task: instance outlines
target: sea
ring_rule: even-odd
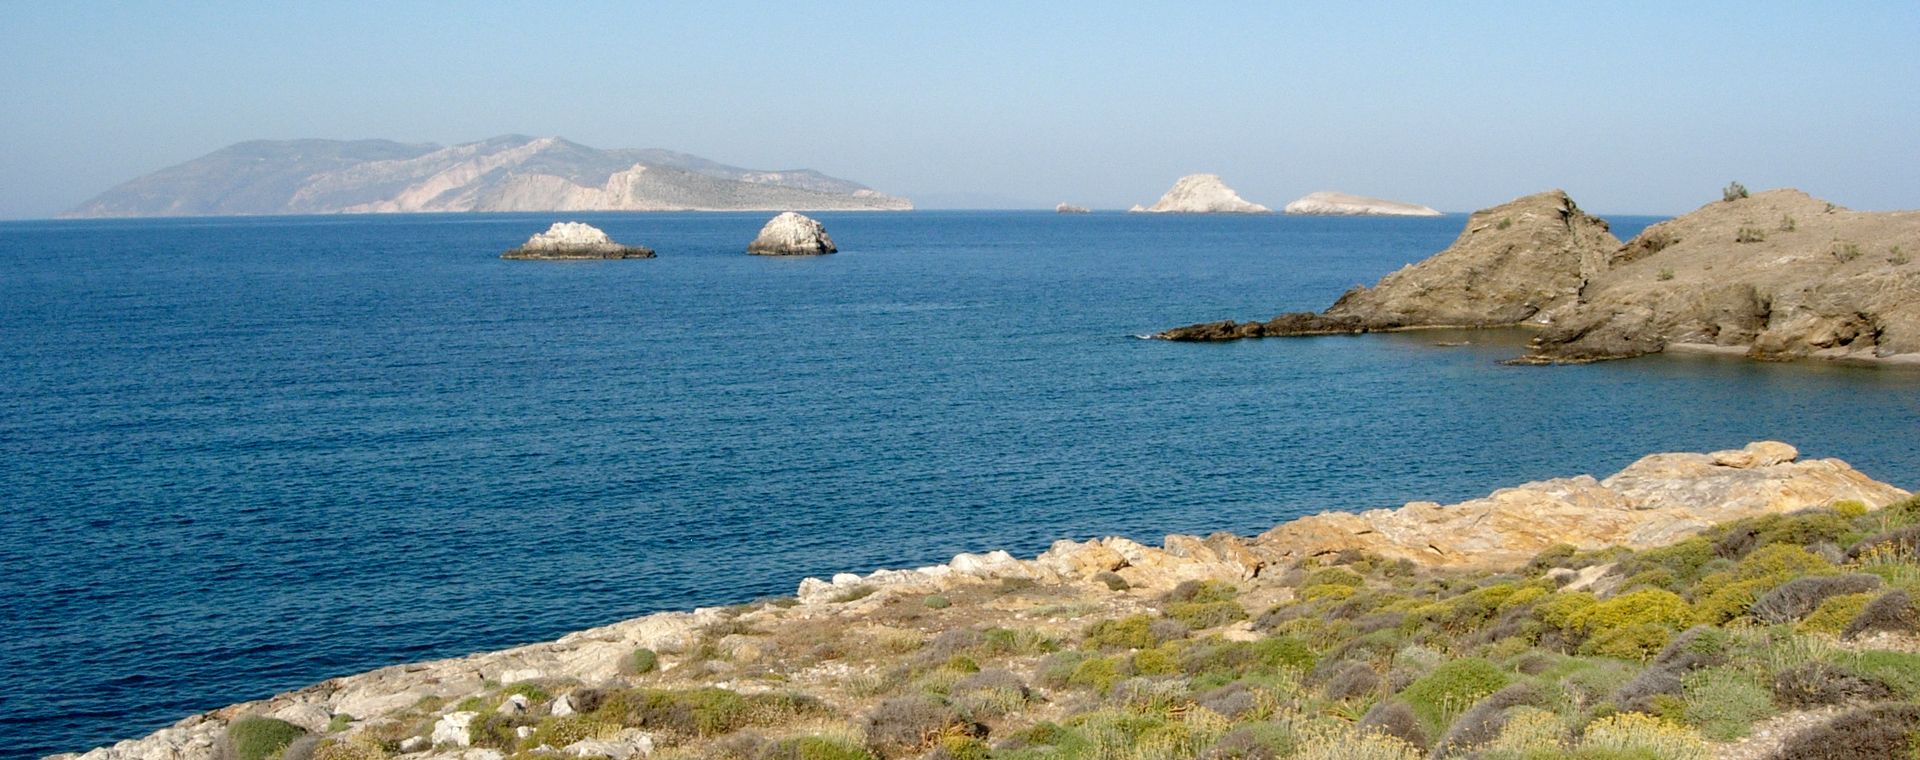
[[[1514,331],[1432,332],[1188,344],[1139,337],[1183,323],[1321,309],[1343,292],[1445,248],[1465,220],[920,211],[818,214],[842,250],[833,256],[776,259],[743,253],[767,213],[484,214],[8,222],[0,225],[0,730],[0,755],[28,757],[138,737],[190,714],[377,667],[529,643],[647,613],[791,594],[802,577],[941,563],[960,552],[1004,549],[1029,557],[1061,538],[1259,531],[1308,513],[1461,500],[1534,479],[1615,471],[1648,452],[1717,450],[1775,438],[1908,488],[1920,485],[1920,370],[1818,363],[1766,364],[1719,356],[1659,356],[1584,366],[1506,367],[1527,337]],[[659,251],[658,259],[597,262],[502,261],[498,255],[557,220],[580,220]],[[1624,240],[1657,218],[1614,217]]]

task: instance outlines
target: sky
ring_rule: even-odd
[[[668,148],[754,169],[812,168],[935,207],[1049,207],[1061,201],[1110,209],[1151,202],[1184,173],[1218,172],[1247,199],[1276,207],[1313,190],[1341,190],[1464,212],[1556,186],[1598,213],[1676,215],[1715,199],[1730,179],[1756,189],[1791,186],[1854,209],[1920,209],[1920,3],[1160,3],[679,2],[417,3],[101,2],[0,3],[0,218],[49,217],[121,182],[247,139],[372,138],[451,144],[506,134],[556,135],[599,148]]]

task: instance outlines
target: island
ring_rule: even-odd
[[[1320,191],[1311,193],[1286,205],[1282,212],[1291,215],[1354,216],[1441,216],[1442,213],[1430,207],[1333,191]]]
[[[831,254],[837,252],[837,248],[821,223],[809,217],[793,212],[784,212],[769,220],[746,249],[749,254],[780,256],[797,256]]]
[[[74,218],[314,214],[552,211],[909,210],[912,202],[809,169],[766,170],[731,166],[697,156],[661,149],[598,149],[553,136],[506,135],[452,146],[382,140],[259,140],[239,143],[121,184],[62,214]]]
[[[1721,452],[1651,454],[1602,479],[1583,474],[1503,488],[1471,501],[1303,516],[1254,537],[1169,535],[1157,547],[1118,537],[1059,541],[1029,560],[1001,551],[959,554],[944,564],[803,579],[793,596],[640,617],[525,646],[384,668],[190,716],[153,734],[58,760],[502,760],[506,758],[827,759],[1143,757],[1139,747],[1185,747],[1152,757],[1261,758],[1668,757],[1836,758],[1909,756],[1920,721],[1914,698],[1920,616],[1914,602],[1920,499],[1834,459],[1802,458],[1795,446],[1764,440]]]
[[[1911,253],[1920,246],[1920,212],[1854,212],[1790,188],[1750,194],[1742,187],[1690,213],[1649,227],[1623,245],[1604,220],[1581,211],[1565,193],[1556,189],[1474,212],[1451,247],[1385,277],[1372,287],[1353,287],[1323,312],[1292,312],[1261,322],[1212,321],[1164,331],[1154,337],[1177,341],[1211,341],[1443,327],[1523,327],[1535,330],[1528,353],[1512,361],[1527,364],[1585,363],[1671,351],[1706,351],[1772,361],[1811,358],[1888,363],[1920,363],[1920,270]]]
[[[1182,177],[1152,206],[1134,206],[1128,211],[1135,213],[1219,214],[1272,214],[1271,208],[1244,200],[1216,174],[1194,174]]]
[[[1065,214],[1085,214],[1090,213],[1090,209],[1086,207],[1071,204],[1063,202],[1057,205],[1055,209],[1056,213]]]
[[[552,225],[547,231],[534,235],[523,244],[502,254],[503,259],[542,260],[590,260],[655,258],[656,252],[649,248],[615,243],[604,231],[580,222],[560,222]]]

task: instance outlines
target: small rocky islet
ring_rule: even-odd
[[[545,232],[536,234],[523,244],[502,254],[503,259],[540,260],[594,260],[655,258],[656,252],[649,248],[616,243],[603,231],[590,225],[577,222],[560,222],[554,224]]]
[[[1213,321],[1163,331],[1154,337],[1178,341],[1211,341],[1434,328],[1526,327],[1536,330],[1529,351],[1515,363],[1583,363],[1671,351],[1715,351],[1770,361],[1809,358],[1920,363],[1920,267],[1911,256],[1920,245],[1920,212],[1854,212],[1788,188],[1757,193],[1729,189],[1724,199],[1648,228],[1623,245],[1604,220],[1581,211],[1562,190],[1535,194],[1473,213],[1453,245],[1433,256],[1388,275],[1371,287],[1354,287],[1323,312],[1290,312],[1264,322]]]
[[[754,240],[749,243],[746,251],[751,254],[777,256],[801,256],[831,254],[837,252],[837,247],[820,222],[804,215],[794,212],[786,212],[776,216],[764,225]]]
[[[1259,536],[1169,536],[1158,548],[1119,538],[1060,542],[1030,561],[1001,552],[959,555],[946,565],[805,580],[794,597],[644,617],[512,649],[377,670],[193,716],[155,734],[77,755],[86,760],[324,760],[566,758],[773,760],[783,758],[1304,758],[1801,758],[1898,756],[1920,727],[1920,499],[1832,459],[1804,459],[1786,443],[1759,442],[1738,450],[1651,455],[1606,478],[1580,476],[1525,484],[1462,503],[1302,517]]]

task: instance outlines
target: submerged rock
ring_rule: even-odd
[[[747,253],[765,255],[814,255],[834,253],[838,250],[821,223],[809,217],[793,212],[785,212],[768,221],[747,248]]]
[[[1083,214],[1090,213],[1090,209],[1086,207],[1065,203],[1061,203],[1056,206],[1056,212],[1063,214]]]
[[[1292,215],[1375,216],[1442,216],[1441,212],[1430,207],[1333,191],[1321,191],[1309,194],[1286,205],[1282,212]]]
[[[1135,206],[1129,211],[1139,213],[1273,213],[1270,208],[1244,200],[1216,174],[1196,174],[1183,177],[1153,205],[1148,207]]]
[[[560,222],[554,224],[545,232],[534,235],[522,246],[509,250],[501,256],[506,259],[555,260],[586,260],[652,258],[657,254],[647,247],[623,245],[615,242],[603,231],[587,224],[575,222]]]

